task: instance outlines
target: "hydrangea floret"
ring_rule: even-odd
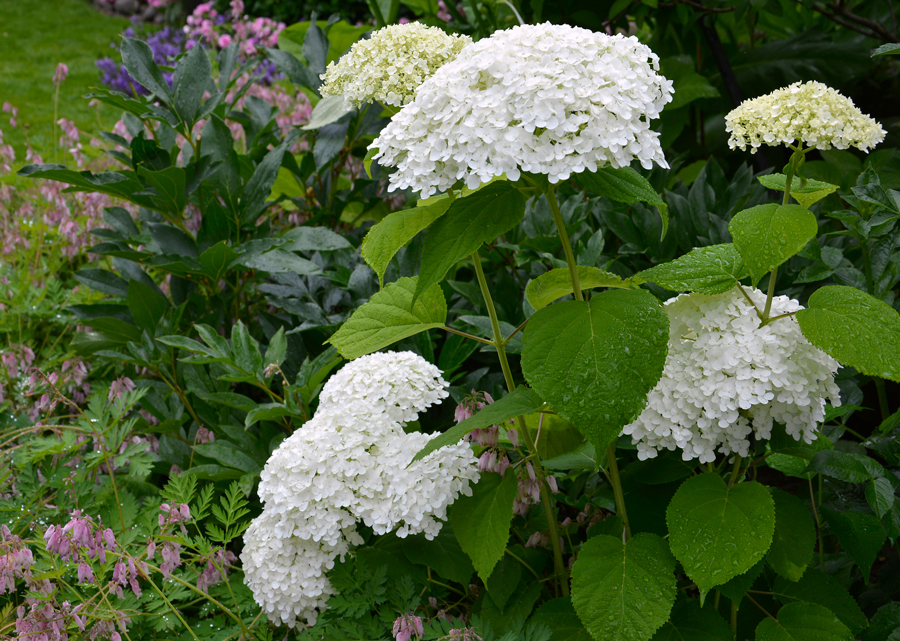
[[[430,27],[417,22],[391,25],[373,32],[370,38],[358,41],[338,60],[330,63],[321,78],[324,82],[320,89],[322,96],[344,95],[346,105],[358,107],[367,102],[377,101],[385,105],[400,107],[411,102],[418,87],[441,67],[454,59],[471,40],[468,36],[456,34],[449,35],[437,27]]]
[[[434,435],[404,432],[404,425],[447,396],[440,370],[412,352],[373,354],[354,360],[330,378],[322,390],[316,415],[277,448],[261,473],[259,494],[265,505],[263,513],[247,528],[241,557],[248,587],[271,620],[294,626],[300,619],[313,623],[334,591],[325,573],[353,546],[363,543],[355,527],[360,520],[378,534],[394,531],[401,537],[422,532],[429,540],[439,533],[448,508],[460,494],[471,495],[470,483],[478,478],[474,455],[466,442],[445,447],[410,465],[413,458]]]
[[[823,419],[826,400],[839,407],[841,395],[833,377],[839,366],[838,362],[814,346],[804,337],[796,320],[790,317],[763,324],[753,306],[760,308],[766,301],[766,294],[760,290],[744,288],[753,305],[735,288],[723,294],[684,294],[667,301],[665,308],[670,321],[669,350],[662,378],[649,395],[647,405],[636,421],[623,428],[623,434],[631,436],[641,460],[655,457],[661,449],[680,449],[684,460],[699,459],[701,463],[714,462],[717,452],[748,456],[751,432],[761,439],[770,439],[774,421],[784,424],[788,435],[810,444],[816,437],[818,425]],[[774,317],[792,314],[803,308],[798,302],[785,296],[773,297],[771,312]]]
[[[745,101],[726,116],[726,129],[730,134],[729,147],[746,150],[749,145],[753,154],[762,145],[780,146],[801,143],[809,147],[825,150],[833,148],[846,149],[853,146],[865,152],[884,140],[886,132],[877,121],[862,113],[851,100],[830,87],[818,82],[798,82],[760,97]]]
[[[672,83],[658,73],[658,57],[634,37],[612,36],[566,25],[521,25],[492,35],[468,47],[420,86],[413,101],[400,111],[372,144],[380,164],[399,168],[390,177],[390,190],[408,188],[420,191],[423,198],[448,189],[461,180],[471,189],[505,173],[510,180],[517,180],[522,172],[548,175],[551,184],[568,179],[571,175],[605,166],[624,167],[636,159],[647,169],[655,163],[667,167],[657,134],[649,126],[672,96]]]

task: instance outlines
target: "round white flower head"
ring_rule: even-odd
[[[387,26],[372,33],[369,38],[357,42],[338,60],[330,63],[321,78],[324,82],[320,89],[321,96],[344,95],[345,104],[358,107],[367,102],[376,101],[399,108],[412,101],[417,88],[439,68],[454,58],[471,40],[467,35],[449,35],[437,27],[430,27],[417,22],[411,23]]]
[[[818,82],[799,82],[757,98],[745,101],[726,116],[726,131],[730,133],[729,147],[745,150],[749,144],[752,154],[762,145],[791,145],[798,142],[810,147],[826,150],[831,148],[846,149],[852,146],[866,152],[882,141],[887,133],[877,121],[862,113],[851,100],[830,87]]]
[[[395,531],[399,537],[420,533],[430,539],[439,533],[448,508],[460,494],[471,495],[470,483],[477,480],[476,458],[466,442],[445,447],[410,465],[412,458],[434,435],[404,432],[404,425],[448,395],[439,369],[411,352],[374,354],[354,360],[329,379],[322,390],[316,415],[277,448],[262,471],[259,492],[265,510],[245,533],[245,550],[242,557],[247,584],[271,620],[294,626],[303,619],[312,624],[334,591],[325,574],[358,540],[356,523],[361,520],[377,534]]]
[[[770,439],[774,420],[784,424],[789,435],[809,443],[815,439],[818,425],[823,419],[826,398],[835,406],[840,405],[839,390],[833,379],[839,363],[808,342],[794,317],[783,318],[763,326],[755,310],[736,288],[721,295],[684,294],[668,301],[665,308],[670,321],[669,351],[662,378],[649,395],[647,405],[636,421],[624,427],[623,434],[631,436],[641,460],[655,457],[661,448],[681,449],[684,461],[699,458],[701,463],[715,461],[716,453],[749,455],[751,431],[760,439]],[[773,298],[771,313],[776,316],[803,309],[797,301],[780,296]],[[747,294],[761,310],[767,296],[757,289],[747,289]]]
[[[646,169],[654,163],[667,167],[656,133],[648,125],[671,99],[672,82],[659,75],[658,57],[634,37],[612,36],[566,25],[523,25],[496,33],[465,48],[453,61],[446,64],[420,86],[413,101],[402,109],[372,144],[382,165],[399,168],[390,177],[390,190],[410,187],[426,198],[436,191],[445,191],[462,179],[470,189],[505,173],[510,180],[518,180],[521,171],[548,175],[552,184],[569,178],[570,174],[596,170],[602,166],[624,167],[637,158]]]

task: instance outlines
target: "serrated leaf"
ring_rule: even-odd
[[[543,625],[551,630],[551,636],[549,641],[592,641],[592,638],[583,625],[577,615],[569,597],[561,597],[546,601],[540,605],[530,620],[536,625]]]
[[[742,279],[750,275],[734,245],[730,243],[697,248],[672,261],[660,264],[636,274],[632,279],[636,283],[651,282],[671,291],[698,292],[708,294],[717,294],[730,290]]]
[[[603,167],[594,172],[584,172],[575,176],[576,180],[586,188],[598,195],[620,202],[628,203],[643,202],[656,206],[662,219],[662,228],[661,237],[665,237],[668,227],[667,205],[646,179],[637,172],[629,167],[616,168],[610,167]]]
[[[816,453],[810,462],[806,471],[811,472],[817,472],[848,483],[862,483],[875,478],[881,478],[885,476],[884,468],[876,461],[865,455],[829,449]]]
[[[432,439],[413,457],[412,462],[418,461],[439,448],[457,443],[467,434],[476,429],[481,429],[494,425],[499,425],[516,416],[530,414],[541,408],[543,402],[539,395],[533,390],[523,386],[519,386],[511,393],[486,406],[471,417],[466,419]]]
[[[900,602],[892,602],[881,606],[869,622],[869,626],[863,633],[861,637],[862,641],[894,641],[896,631],[900,629]]]
[[[803,575],[813,556],[816,539],[815,524],[811,515],[801,500],[790,494],[774,488],[770,491],[775,503],[776,519],[772,545],[766,557],[768,563],[778,574],[792,581],[798,581]]]
[[[895,502],[895,494],[893,486],[887,478],[877,478],[866,484],[865,493],[867,501],[877,515],[882,518],[890,512]]]
[[[515,185],[506,181],[496,181],[467,196],[455,199],[445,213],[432,223],[424,243],[416,293],[417,297],[434,285],[443,280],[449,269],[478,250],[484,242],[490,241],[519,224],[524,216],[526,199]]]
[[[764,569],[765,562],[761,561],[756,564],[748,571],[733,578],[721,585],[715,587],[716,591],[720,592],[727,597],[738,607],[739,607],[746,593],[753,585]],[[708,590],[701,594],[701,600],[702,602],[709,591]]]
[[[847,590],[836,578],[817,569],[811,568],[806,571],[801,579],[795,582],[779,577],[775,580],[773,588],[774,596],[781,602],[786,604],[797,601],[817,604],[827,608],[831,611],[850,629],[853,634],[858,634],[867,627],[868,622],[866,617],[855,600]]]
[[[555,268],[530,281],[526,287],[525,296],[531,306],[537,311],[548,305],[557,299],[573,293],[570,275],[568,268]],[[634,286],[628,281],[623,281],[620,276],[590,266],[577,266],[580,288],[586,290],[599,287],[622,288],[628,289]]]
[[[401,247],[405,246],[415,236],[447,212],[452,202],[448,197],[423,207],[417,207],[392,213],[370,229],[364,238],[361,249],[362,256],[379,277],[379,281],[383,284],[383,277],[390,261]]]
[[[652,641],[733,641],[734,635],[726,621],[716,612],[710,608],[701,608],[699,601],[694,599],[677,603],[674,608],[669,621],[652,637]]]
[[[867,585],[872,566],[887,537],[886,533],[879,518],[872,514],[857,512],[840,512],[824,505],[819,509],[843,548],[860,568]]]
[[[802,183],[800,178],[794,177],[791,186],[791,196],[803,207],[808,208],[813,204],[839,189],[840,186],[817,180],[809,179]],[[782,174],[771,174],[758,177],[759,182],[768,189],[784,192],[786,187],[786,176]]]
[[[590,302],[568,301],[546,307],[533,315],[525,329],[522,365],[525,378],[552,409],[573,424],[595,444],[599,451],[617,437],[622,427],[635,419],[646,405],[646,396],[659,380],[664,366],[668,341],[668,320],[658,301],[646,290],[610,290],[592,296]]]
[[[443,326],[446,320],[447,309],[443,293],[439,285],[434,285],[413,302],[413,293],[416,289],[417,277],[399,279],[374,295],[368,302],[359,307],[328,341],[347,359],[353,359],[386,347],[398,341],[426,330]]]
[[[807,603],[794,603],[784,606],[778,613],[777,620],[770,617],[763,619],[758,626],[756,632],[756,641],[851,641],[853,637],[849,629],[829,610],[823,606]]]
[[[815,216],[805,208],[798,205],[780,205],[772,203],[743,210],[734,216],[729,224],[729,230],[733,237],[734,243],[750,273],[754,287],[764,275],[782,264],[803,249],[817,234],[818,228]]]
[[[472,488],[472,496],[462,496],[454,503],[449,512],[449,520],[460,546],[470,558],[477,573],[482,580],[487,580],[497,563],[504,554],[510,534],[510,525],[513,515],[513,504],[518,491],[518,483],[516,474],[507,474],[503,477],[495,473],[484,473]]]
[[[775,503],[763,485],[754,481],[739,483],[729,488],[721,477],[713,473],[704,473],[689,479],[680,486],[669,505],[666,516],[672,551],[683,566],[687,575],[702,589],[709,589],[722,584],[747,571],[764,557],[770,546],[775,526]]]
[[[803,334],[812,344],[821,349],[844,365],[853,367],[862,373],[900,382],[900,314],[889,305],[853,287],[841,286],[826,286],[818,289],[810,296],[807,308],[799,311],[796,316]]]
[[[496,607],[502,612],[518,586],[522,575],[522,567],[520,563],[508,555],[504,555],[494,568],[485,584],[489,597]]]
[[[475,570],[468,556],[461,548],[450,525],[445,524],[435,538],[429,541],[421,534],[409,537],[404,542],[402,549],[404,554],[410,562],[427,566],[432,568],[442,576],[466,586]]]
[[[664,539],[652,534],[640,532],[625,544],[617,537],[598,535],[591,538],[582,546],[572,570],[572,603],[581,620],[596,641],[647,641],[668,619],[676,594],[675,561]]]

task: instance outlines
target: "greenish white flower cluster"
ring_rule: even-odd
[[[650,130],[650,120],[658,117],[664,105],[671,100],[673,83],[660,75],[657,55],[633,37],[612,36],[566,25],[518,25],[470,45],[420,86],[413,101],[399,112],[370,147],[380,150],[375,157],[382,165],[398,167],[390,177],[390,190],[410,187],[426,198],[436,191],[445,191],[461,180],[471,189],[502,174],[515,181],[522,172],[547,175],[552,184],[565,180],[574,174],[610,165],[617,168],[629,165],[635,158],[648,170],[655,163],[667,166],[656,132]]]
[[[387,26],[372,33],[370,38],[358,41],[338,60],[329,64],[327,70],[321,77],[324,82],[319,91],[324,96],[344,95],[346,104],[358,107],[367,102],[376,101],[395,107],[401,107],[411,102],[418,87],[441,67],[456,57],[471,40],[468,36],[454,34],[450,36],[437,27],[429,27],[417,22]]]
[[[729,142],[730,147],[745,150],[749,145],[753,154],[762,145],[791,145],[798,142],[810,147],[826,150],[831,148],[846,149],[852,146],[866,152],[882,141],[886,133],[879,123],[859,110],[852,101],[835,90],[819,82],[798,82],[766,95],[744,102],[726,116],[726,129],[731,135]]]
[[[840,405],[840,393],[833,377],[840,364],[805,339],[795,318],[785,318],[763,325],[754,308],[736,287],[723,295],[685,294],[667,301],[665,308],[670,321],[669,351],[662,378],[649,395],[647,405],[636,421],[624,427],[623,434],[631,436],[641,460],[655,457],[660,449],[680,449],[684,460],[700,459],[701,464],[714,461],[717,453],[749,455],[751,432],[756,438],[769,439],[775,420],[785,425],[786,433],[809,444],[815,439],[827,399],[835,406]],[[797,312],[802,308],[798,302],[785,296],[773,297],[771,311],[775,316]],[[759,309],[766,303],[766,293],[748,288],[745,292]]]

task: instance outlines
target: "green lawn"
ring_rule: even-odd
[[[45,161],[53,163],[53,102],[54,88],[52,77],[58,62],[67,63],[70,72],[60,91],[59,115],[75,122],[83,133],[82,142],[86,146],[91,134],[99,129],[97,112],[82,96],[99,85],[99,74],[94,64],[97,58],[114,54],[110,45],[129,24],[127,20],[106,15],[94,9],[89,0],[0,0],[0,104],[7,100],[19,109],[19,129],[9,129],[8,114],[1,114],[0,125],[6,142],[14,145],[17,153],[17,167],[23,164],[25,135],[21,128],[22,123],[28,125],[27,137],[32,146],[43,154]],[[103,106],[102,119],[105,127],[110,127],[119,116],[109,108]],[[61,158],[62,162],[71,162],[71,158]]]

